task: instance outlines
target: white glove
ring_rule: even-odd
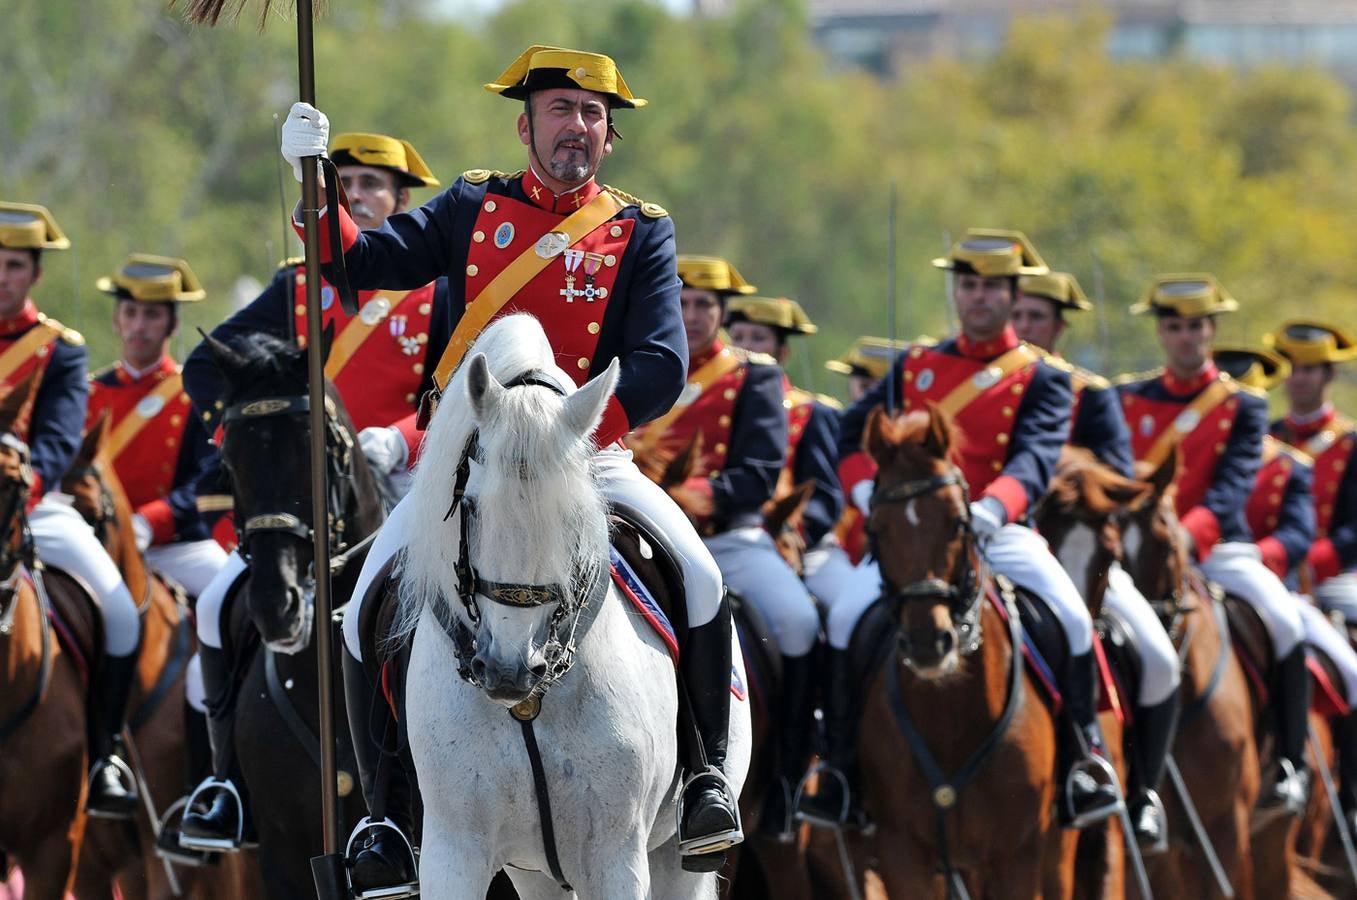
[[[298,102],[293,104],[281,130],[281,154],[292,166],[296,180],[301,183],[303,176],[301,159],[308,157],[325,157],[329,139],[329,124],[327,116],[310,104]]]
[[[850,489],[850,499],[854,506],[865,516],[870,515],[870,503],[875,487],[874,482],[869,479],[858,482]]]
[[[151,545],[153,538],[153,530],[147,519],[139,513],[134,513],[132,517],[132,525],[135,543],[138,551],[144,553]]]
[[[971,528],[982,546],[988,543],[993,537],[1004,525],[1007,515],[999,501],[986,497],[970,503]]]
[[[358,436],[360,448],[374,470],[383,475],[387,475],[405,467],[408,457],[408,449],[404,437],[396,428],[387,426],[376,426],[363,429]]]

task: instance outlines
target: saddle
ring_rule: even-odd
[[[1339,670],[1329,655],[1316,645],[1307,644],[1307,664],[1313,684],[1311,710],[1326,718],[1344,716],[1350,712],[1355,698],[1346,697],[1343,689],[1339,686],[1343,684]]]
[[[1233,648],[1245,672],[1259,709],[1267,706],[1269,695],[1268,686],[1272,679],[1277,662],[1274,658],[1271,641],[1264,623],[1249,603],[1230,594],[1225,594],[1224,602]]]
[[[104,641],[104,623],[95,594],[83,580],[63,570],[43,565],[42,576],[51,605],[49,619],[62,649],[69,655],[88,687],[92,674],[102,666]]]

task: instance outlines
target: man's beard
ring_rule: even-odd
[[[585,182],[592,174],[589,162],[591,148],[588,136],[572,137],[557,142],[548,165],[551,175],[558,180],[569,184]],[[566,159],[558,160],[556,155],[562,150],[561,145],[567,140],[582,144],[584,149],[566,148]]]

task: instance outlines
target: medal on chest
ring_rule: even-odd
[[[566,271],[565,278],[565,287],[558,292],[568,303],[572,303],[579,296],[588,302],[606,298],[608,293],[606,288],[594,284],[595,277],[604,260],[604,255],[573,248],[564,250],[562,257]],[[584,276],[584,288],[576,288],[577,275],[581,271]]]

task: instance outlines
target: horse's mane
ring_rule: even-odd
[[[1050,483],[1046,501],[1053,509],[1066,513],[1083,511],[1099,517],[1108,516],[1122,509],[1135,509],[1145,502],[1151,491],[1151,486],[1143,482],[1126,478],[1102,462],[1087,448],[1066,446],[1062,451],[1057,470]]]
[[[487,419],[478,423],[470,401],[467,382],[468,365],[461,365],[444,393],[425,437],[408,502],[412,524],[403,564],[400,610],[391,635],[397,640],[411,634],[426,603],[454,601],[457,584],[454,569],[460,538],[459,516],[446,517],[454,495],[457,466],[472,435],[477,432],[483,463],[473,464],[469,492],[480,498],[471,543],[472,560],[485,578],[523,583],[556,583],[585,590],[599,578],[607,564],[607,525],[605,504],[593,478],[593,439],[572,434],[562,420],[563,399],[548,388],[528,385],[505,391]],[[536,319],[523,313],[499,319],[482,333],[466,357],[484,353],[493,377],[503,384],[528,371],[544,371],[573,394],[574,381],[554,363],[554,353]]]
[[[871,443],[873,429],[882,442],[895,454],[898,462],[912,469],[928,471],[936,467],[940,460],[948,459],[952,448],[956,447],[963,438],[960,429],[946,413],[931,404],[928,410],[918,410],[905,413],[888,414],[878,408],[869,419],[865,443]],[[878,466],[883,462],[877,459]]]
[[[306,387],[305,370],[300,368],[307,352],[305,348],[262,332],[242,336],[230,342],[229,346],[235,356],[230,367],[224,369],[228,381],[224,401],[228,405],[246,391],[256,390],[259,386],[268,385],[270,389],[286,388],[295,385],[302,389]]]

